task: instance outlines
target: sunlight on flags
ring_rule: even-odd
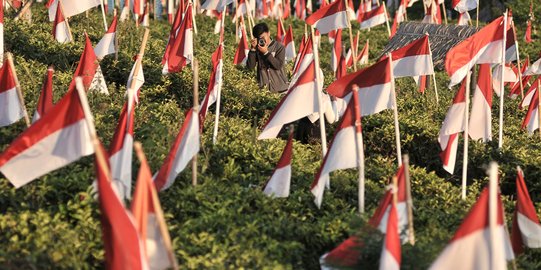
[[[33,117],[32,122],[33,123],[37,121],[49,111],[50,111],[53,106],[53,78],[54,68],[51,66],[49,66],[45,75],[40,95],[38,101],[37,105],[36,110]]]
[[[187,8],[183,19],[179,18],[179,12],[178,12],[171,30],[169,39],[162,62],[163,67],[162,74],[181,72],[184,67],[192,61],[194,52],[193,47],[193,18],[190,4]],[[180,22],[178,27],[176,28],[177,18],[182,21]]]
[[[115,40],[116,38],[116,32],[117,24],[118,20],[116,15],[115,15],[112,22],[107,31],[102,38],[95,47],[94,50],[96,55],[99,60],[103,59],[106,55],[113,54],[116,52]]]
[[[537,215],[533,202],[530,197],[524,178],[523,171],[517,166],[516,188],[517,190],[517,197],[513,216],[511,238],[513,249],[516,255],[523,253],[525,247],[530,248],[541,248],[541,224]]]
[[[18,84],[14,68],[10,62],[11,53],[6,58],[0,70],[0,104],[3,104],[0,107],[0,127],[11,125],[24,117],[25,115],[24,101],[19,93]]]
[[[61,3],[63,16],[67,18],[84,12],[94,7],[101,5],[101,0],[61,0]],[[54,21],[57,13],[58,0],[50,0],[47,4],[48,11],[49,17],[49,21]]]
[[[316,11],[306,19],[306,23],[318,29],[321,34],[326,34],[332,30],[344,28],[348,28],[349,24],[348,9],[344,0],[337,0],[330,4],[321,8]]]

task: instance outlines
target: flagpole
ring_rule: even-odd
[[[27,2],[23,7],[17,14],[14,18],[14,21],[18,21],[29,9],[32,6],[33,2],[34,1],[27,1]],[[8,3],[8,1],[5,2]],[[30,22],[31,24],[31,21]]]
[[[391,53],[387,53],[387,55],[391,64],[390,73],[390,75],[392,83],[391,85],[392,89],[392,97],[394,105],[393,107],[394,117],[395,133],[395,137],[397,152],[397,156],[398,166],[402,166],[402,157],[401,153],[400,136],[397,106],[398,108],[398,106],[396,98],[396,89],[395,85],[394,72],[392,66],[392,55]]]
[[[411,185],[409,169],[409,155],[405,154],[403,158],[404,165],[404,171],[406,183],[407,208],[408,216],[408,235],[409,243],[412,245],[416,244],[415,243],[414,225],[413,222],[413,205],[411,191]]]
[[[358,201],[359,211],[362,215],[365,211],[365,165],[364,160],[365,158],[364,153],[364,149],[362,133],[361,121],[360,104],[358,96],[358,85],[352,85],[353,93],[355,113],[355,122],[357,157],[359,174],[358,183]]]
[[[398,188],[397,181],[397,177],[393,175],[392,180],[392,195],[393,199],[392,202],[395,207],[397,206],[398,201],[397,194]]]
[[[115,55],[115,61],[118,61],[119,42],[118,35],[119,37],[119,31],[115,31],[114,39]],[[116,16],[118,15],[117,9],[115,7],[113,10],[113,15]],[[117,28],[121,28],[118,25],[117,23]],[[119,19],[117,16],[117,20]]]
[[[470,89],[471,73],[469,70],[466,77],[465,100],[464,120],[465,125],[464,130],[464,148],[463,159],[462,182],[462,199],[465,200],[466,198],[467,173],[468,160],[469,135],[469,107],[470,99],[469,101]]]
[[[496,244],[497,236],[497,210],[498,176],[498,165],[496,162],[492,161],[489,168],[489,228],[490,234],[491,262],[492,267],[498,264],[494,261],[499,259],[504,254],[500,254]]]
[[[106,33],[108,29],[108,27],[106,19],[105,11],[104,6],[104,1],[107,1],[105,0],[100,0],[101,4],[101,10],[104,26]]]
[[[349,17],[349,11],[348,0],[343,0],[346,7],[347,24],[348,26],[349,33],[350,45],[352,49],[353,63],[354,71],[357,71],[357,61],[356,56],[357,54],[355,50],[353,49],[354,43],[353,38],[354,40],[351,23]]]
[[[58,0],[58,4],[60,9],[61,9],[62,15],[63,15],[65,19],[66,27],[68,30],[68,32],[70,40],[71,41],[73,42],[73,38],[70,26],[69,27],[69,22],[68,17],[63,14],[65,14],[63,9],[62,0]]]
[[[192,63],[193,67],[193,112],[191,112],[197,116],[199,120],[199,100],[198,102],[199,96],[199,76],[198,71],[199,73],[198,62],[195,56]],[[196,152],[194,156],[192,159],[192,184],[193,186],[197,186],[197,171],[198,173],[197,166],[198,155]]]
[[[76,88],[81,106],[83,111],[89,134],[91,139],[93,143],[96,159],[98,164],[108,177],[109,182],[112,179],[109,167],[108,162],[103,153],[96,132],[94,124],[94,119],[91,112],[88,102],[87,95],[83,83],[82,77],[78,76],[75,79]]]
[[[428,44],[431,61],[432,65],[432,69],[433,73],[431,77],[433,78],[433,83],[435,92],[436,102],[439,107],[439,98],[437,85],[436,76],[435,78],[436,74],[434,68],[433,60],[432,55],[433,57],[430,44],[430,39],[428,43]],[[430,34],[426,33],[427,36],[430,36],[428,35]]]
[[[191,11],[192,16],[193,30],[195,35],[199,34],[198,33],[196,21],[195,16],[195,11],[193,1],[190,0],[189,2],[191,5],[192,13]],[[225,7],[224,10],[225,12]],[[130,0],[126,0],[128,1]]]
[[[480,4],[480,0],[477,0],[476,16],[476,28],[480,27],[479,26],[479,12]]]
[[[521,64],[519,52],[519,45],[517,40],[515,24],[514,21],[511,21],[511,25],[513,29],[514,38],[515,42],[515,51],[517,58],[517,63],[518,71],[519,83],[521,91],[521,99],[525,98],[524,97],[524,88],[522,80]]]
[[[17,75],[15,67],[13,61],[13,57],[11,53],[6,53],[6,57],[11,68],[13,72],[13,77],[15,81],[16,86],[16,90],[21,108],[22,108],[24,119],[27,126],[28,128],[31,124],[29,117],[28,112],[25,105],[24,98],[20,84]]]
[[[442,4],[443,11],[445,23],[447,25],[448,23],[446,10],[445,1],[443,1]]]
[[[221,91],[223,79],[218,82],[217,96],[216,99],[216,107],[215,120],[212,139],[213,141],[213,145],[215,145],[217,141],[218,128],[219,124],[220,107],[221,103]],[[222,13],[221,31],[220,36],[224,30],[225,14],[225,12]],[[220,42],[219,46],[223,46],[224,45]],[[220,59],[223,63],[223,56],[222,54],[222,59]]]
[[[152,203],[161,235],[163,240],[163,243],[167,251],[167,255],[173,269],[178,270],[178,265],[174,255],[170,237],[165,220],[162,208],[154,185],[150,185]],[[134,148],[137,156],[141,164],[147,163],[146,157],[142,148],[142,144],[137,141],[134,144]]]
[[[537,91],[538,97],[538,123],[539,127],[538,128],[540,138],[541,136],[541,96],[539,90],[540,92],[541,82],[541,81],[538,76],[537,81],[537,89],[534,91]],[[533,105],[534,104],[530,105],[533,106]]]
[[[504,92],[505,64],[506,43],[507,29],[507,13],[508,15],[507,9],[504,15],[504,27],[502,45],[501,71],[500,92],[500,99],[499,122],[499,135],[498,148],[501,149],[503,145],[503,120]]]
[[[322,152],[322,158],[324,158],[327,152],[327,145],[325,129],[325,122],[323,108],[322,91],[319,90],[320,78],[320,72],[319,62],[318,49],[317,45],[315,41],[314,28],[315,27],[311,26],[311,32],[312,42],[314,57],[315,68],[316,78],[316,82],[315,82],[318,99],[318,104],[319,118],[321,138]]]
[[[388,15],[386,5],[384,1],[383,1],[382,5],[383,5],[385,17],[386,19],[386,24],[389,37],[391,37],[391,30],[390,28]]]

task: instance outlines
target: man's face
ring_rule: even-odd
[[[259,39],[263,39],[265,40],[265,44],[268,44],[266,45],[270,44],[271,40],[270,39],[270,34],[269,32],[265,32],[261,34],[258,38],[259,41]]]

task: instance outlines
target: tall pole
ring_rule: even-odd
[[[436,102],[438,106],[439,104],[439,98],[437,85],[436,78],[436,74],[434,68],[432,53],[430,43],[430,41],[428,45],[429,47],[429,51],[431,60],[432,68],[433,73],[431,77],[433,78],[433,83],[435,92]],[[428,36],[428,33],[425,34]]]
[[[391,30],[390,28],[388,15],[386,5],[384,1],[382,4],[384,9],[384,13],[386,21],[386,25],[389,37],[391,37]]]
[[[392,83],[391,86],[392,88],[391,93],[392,91],[393,107],[394,116],[395,134],[395,139],[397,151],[397,158],[398,166],[401,166],[402,164],[401,146],[400,139],[399,123],[398,118],[398,113],[397,108],[398,106],[396,98],[396,89],[395,85],[394,72],[392,66],[392,55],[393,54],[389,53],[387,55],[391,64],[390,71],[389,70]]]
[[[533,94],[535,95],[536,93],[538,97],[538,105],[537,103],[538,109],[537,107],[538,115],[538,128],[540,139],[541,137],[541,96],[539,90],[540,92],[541,82],[541,78],[540,80],[538,76],[537,83],[537,89],[534,91],[538,92]],[[533,104],[529,105],[532,106],[536,106]]]
[[[106,33],[108,29],[108,27],[106,19],[104,4],[105,3],[103,2],[107,0],[100,0],[101,4],[101,10],[104,26]]]
[[[315,41],[314,27],[311,25],[311,32],[312,42],[314,57],[316,80],[315,84],[316,86],[318,98],[318,102],[319,118],[321,138],[322,152],[322,157],[324,158],[327,152],[327,145],[325,127],[325,122],[323,108],[322,92],[319,87],[320,81],[320,76],[319,69],[320,71],[319,62],[318,49],[317,45]]]
[[[353,85],[353,92],[355,115],[355,122],[356,142],[357,158],[359,174],[358,185],[358,201],[359,211],[361,214],[365,212],[365,178],[364,149],[362,133],[361,122],[360,104],[358,96],[358,89],[359,89],[357,85]]]
[[[491,162],[489,169],[489,214],[489,229],[490,235],[491,261],[490,265],[494,268],[497,264],[496,260],[500,259],[505,254],[501,254],[501,250],[496,243],[501,237],[498,237],[497,222],[498,210],[498,164],[495,162]]]
[[[502,43],[501,67],[501,71],[500,92],[500,99],[499,122],[499,135],[498,148],[501,149],[503,145],[503,120],[504,92],[505,64],[506,43],[507,29],[507,21],[508,17],[507,16],[508,12],[506,11],[504,14],[504,27]]]
[[[410,244],[413,245],[415,244],[414,223],[413,225],[413,204],[411,192],[411,184],[409,170],[409,157],[406,153],[403,158],[404,165],[404,172],[406,183],[407,208],[408,218],[408,239]]]
[[[349,13],[348,0],[343,0],[346,7],[347,25],[348,25],[349,35],[350,45],[352,49],[353,63],[354,72],[355,71],[357,71],[357,54],[355,49],[354,51],[354,40],[351,23],[349,17]]]
[[[466,198],[467,173],[468,160],[469,130],[469,102],[471,73],[469,70],[466,77],[465,100],[465,106],[463,123],[465,123],[464,132],[464,148],[463,159],[462,182],[462,192],[461,196],[464,201]]]
[[[192,63],[193,67],[193,115],[194,113],[199,120],[199,100],[198,102],[199,96],[199,85],[198,62],[195,56]],[[197,166],[198,154],[196,153],[193,158],[192,161],[192,185],[195,186],[197,185]]]
[[[212,141],[213,139],[213,145],[215,145],[217,141],[218,130],[219,124],[219,120],[221,101],[221,91],[223,79],[222,79],[218,81],[218,87],[216,95],[217,95],[216,100],[216,107],[215,120],[213,132],[213,136]],[[223,12],[222,14],[221,31],[220,35],[223,35],[222,34],[224,30],[225,14],[227,13]],[[221,40],[219,46],[223,46],[223,44]],[[222,66],[223,64],[223,56],[222,54],[222,59],[219,60],[222,61]],[[219,62],[218,67],[219,68],[221,68]]]
[[[521,64],[519,50],[519,46],[517,38],[515,25],[514,21],[511,21],[511,25],[513,29],[514,38],[515,44],[515,51],[517,59],[517,67],[519,72],[518,73],[519,84],[521,91],[521,99],[525,98],[524,97],[524,92],[523,79],[521,70]]]

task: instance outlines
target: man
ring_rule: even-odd
[[[284,68],[285,49],[283,45],[278,42],[271,40],[268,26],[264,23],[259,23],[253,27],[253,33],[254,37],[251,41],[251,47],[247,61],[247,68],[252,69],[257,66],[257,78],[259,86],[261,89],[267,86],[271,92],[285,92],[288,88],[288,80]]]

